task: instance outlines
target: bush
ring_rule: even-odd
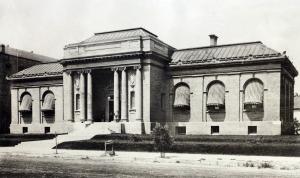
[[[286,122],[282,124],[282,134],[285,135],[298,135],[300,130],[300,125],[299,121],[295,118],[294,119],[292,122]]]
[[[154,147],[155,149],[160,151],[162,159],[164,156],[165,151],[169,149],[171,146],[173,142],[173,140],[170,136],[168,131],[166,127],[162,126],[158,125],[160,126],[155,127],[152,134],[153,134]]]
[[[273,165],[268,162],[264,162],[262,163],[257,167],[260,168],[273,168]]]
[[[299,135],[300,133],[300,125],[299,121],[295,118],[294,117],[293,130],[294,128],[294,133],[295,135]]]

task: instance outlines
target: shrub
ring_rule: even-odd
[[[300,133],[300,125],[299,121],[295,118],[294,119],[293,125],[294,133],[295,135],[299,135]]]
[[[248,161],[242,165],[245,167],[254,167],[255,166],[253,162],[252,161]]]
[[[152,134],[153,134],[154,147],[155,149],[160,151],[161,155],[161,158],[164,158],[165,156],[165,151],[169,149],[173,143],[173,139],[170,136],[168,131],[166,127],[162,126],[158,125],[160,126],[155,127]]]
[[[298,135],[300,130],[300,125],[299,121],[295,118],[294,119],[292,122],[286,122],[282,124],[282,134],[285,135]]]
[[[273,168],[273,165],[270,163],[268,162],[264,162],[262,163],[257,167],[260,168]]]

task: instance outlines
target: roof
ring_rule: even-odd
[[[158,36],[148,31],[143,28],[131,28],[133,29],[128,29],[113,31],[106,32],[96,33],[91,37],[79,43],[79,44],[92,43],[104,41],[116,40],[129,38],[132,37],[140,37],[138,36],[146,37],[151,36],[156,38]]]
[[[297,96],[294,96],[294,109],[300,109],[300,96],[299,95],[295,95]]]
[[[35,78],[39,77],[41,78],[46,77],[57,76],[61,76],[63,72],[63,67],[60,63],[54,62],[56,63],[51,63],[39,64],[25,69],[14,74],[7,78],[11,80],[16,79],[31,78]]]
[[[6,46],[2,44],[0,50],[0,52],[5,54],[14,56],[31,60],[38,61],[43,63],[54,62],[58,61],[58,59],[57,59],[42,55],[31,52],[26,51],[14,48],[7,46]]]
[[[173,53],[172,57],[171,65],[179,65],[199,63],[207,63],[226,62],[249,59],[250,58],[258,58],[273,57],[280,56],[280,53],[266,46],[260,41],[255,42],[239,43],[233,44],[210,46],[177,50]]]

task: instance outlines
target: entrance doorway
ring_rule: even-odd
[[[113,95],[111,95],[107,97],[106,108],[106,117],[105,121],[108,122],[110,122],[114,120],[114,102]]]

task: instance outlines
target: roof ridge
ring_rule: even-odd
[[[149,31],[144,28],[140,27],[136,27],[136,28],[120,29],[121,30],[108,31],[96,33],[93,34],[95,35],[106,34],[118,32],[129,31],[138,30],[142,30],[156,37],[159,37],[157,35]]]
[[[234,43],[226,44],[211,46],[210,46],[194,47],[190,48],[176,49],[175,52],[178,51],[193,50],[199,49],[212,48],[222,47],[231,46],[240,45],[253,44],[257,43],[264,44],[260,41],[254,41],[252,42],[248,42]]]
[[[48,56],[47,56],[43,54],[36,53],[32,51],[29,51],[12,47],[8,45],[2,44],[0,44],[4,46],[4,51],[0,51],[3,52],[9,55],[21,57],[31,60],[40,61],[44,63],[45,63],[45,61],[41,60],[43,59],[47,60],[46,62],[55,62],[59,59]]]

